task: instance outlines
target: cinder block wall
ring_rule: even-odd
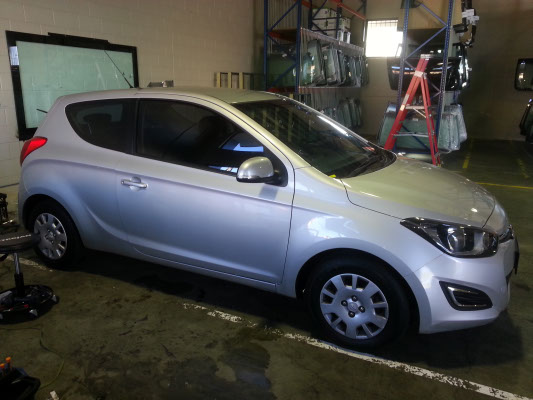
[[[151,81],[174,79],[176,85],[213,86],[215,71],[239,71],[252,72],[254,63],[254,9],[263,3],[259,0],[33,0],[0,0],[0,187],[18,182],[20,171],[18,160],[22,143],[18,141],[13,93],[5,31],[8,30],[38,34],[59,33],[108,40],[112,43],[137,46],[140,86],[144,87]]]

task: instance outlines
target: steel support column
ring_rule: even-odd
[[[269,10],[269,4],[268,0],[264,0],[264,41],[263,62],[264,84],[264,88],[265,92],[269,88],[268,81],[268,56],[269,34],[269,20],[268,16]]]
[[[443,52],[442,74],[441,76],[440,89],[438,103],[437,115],[436,124],[436,133],[437,141],[439,136],[441,123],[441,119],[444,108],[444,96],[445,92],[446,84],[448,61],[449,42],[450,38],[450,32],[452,24],[452,17],[454,5],[454,0],[449,0],[448,14],[448,18],[446,22],[445,45]]]
[[[404,24],[403,25],[403,34],[402,49],[400,62],[399,79],[398,84],[397,105],[396,110],[399,111],[400,105],[402,101],[403,77],[404,73],[406,56],[407,52],[407,38],[408,22],[410,6],[410,0],[405,0]]]

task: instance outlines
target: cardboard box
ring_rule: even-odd
[[[339,30],[344,32],[345,31],[349,31],[350,29],[350,19],[343,17],[339,19]],[[331,29],[335,29],[336,27],[337,19],[335,18],[330,18],[326,21],[328,21],[328,28]]]
[[[323,18],[330,18],[332,15],[333,17],[332,12],[334,13],[334,11],[328,8],[324,8],[320,9],[314,8],[312,11],[314,18],[318,18],[316,19]],[[317,15],[314,14],[317,13]],[[318,14],[317,12],[318,9]]]
[[[351,24],[351,20],[350,18],[342,17],[341,19],[343,26],[343,30],[348,31],[350,30]]]
[[[328,29],[328,20],[314,20],[313,23],[314,23],[313,28],[313,30],[317,30],[317,28],[323,30],[324,30]]]
[[[475,10],[473,9],[468,9],[462,12],[462,16],[463,18],[472,17],[475,15]]]

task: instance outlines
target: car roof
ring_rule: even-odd
[[[258,91],[222,88],[204,87],[178,87],[176,88],[153,88],[139,89],[138,93],[163,93],[167,94],[170,93],[194,95],[206,96],[213,97],[219,100],[229,103],[236,103],[265,100],[272,100],[277,98],[277,96],[271,93]]]
[[[274,100],[279,98],[277,95],[267,92],[222,88],[200,87],[176,87],[172,88],[139,88],[116,90],[110,90],[81,93],[63,96],[67,103],[71,103],[99,99],[107,99],[120,97],[127,98],[133,98],[139,96],[157,94],[166,95],[182,95],[201,98],[208,100],[213,98],[230,104],[269,100]]]

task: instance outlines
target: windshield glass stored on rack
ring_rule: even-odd
[[[336,123],[320,113],[297,102],[286,99],[273,100],[234,104],[234,106],[265,128],[311,165],[326,175],[341,178],[346,178],[374,171],[390,164],[394,159],[394,155],[366,141],[344,127]]]

